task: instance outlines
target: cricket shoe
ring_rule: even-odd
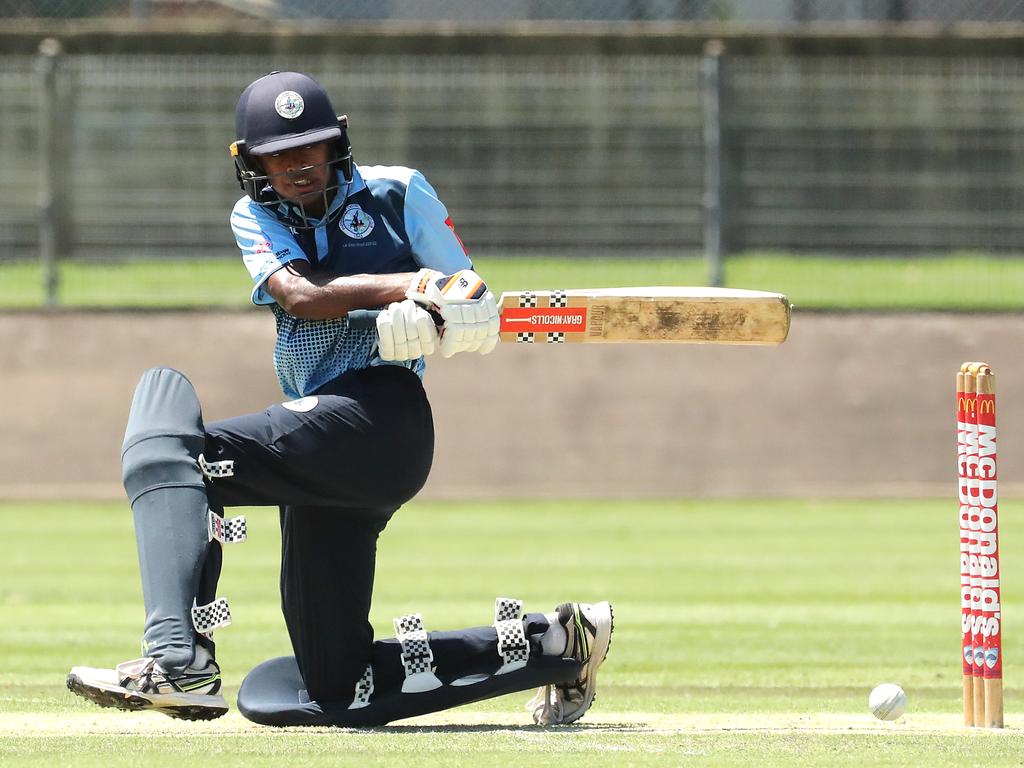
[[[101,669],[86,667],[72,667],[66,682],[69,690],[102,706],[134,711],[155,710],[175,718],[189,720],[211,720],[226,714],[228,707],[226,700],[219,693],[221,686],[220,670],[209,651],[197,645],[195,658],[189,668],[179,674],[169,673],[162,669],[156,659],[148,657],[122,663],[114,669]]]
[[[580,662],[580,677],[571,682],[541,686],[526,707],[537,724],[546,725],[571,723],[581,718],[593,703],[596,695],[596,673],[609,651],[614,624],[612,606],[606,601],[595,604],[577,603],[564,603],[557,607],[558,622],[565,628],[568,640],[563,656],[573,658]]]

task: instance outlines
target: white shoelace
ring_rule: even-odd
[[[536,693],[527,704],[526,708],[533,716],[536,724],[555,724],[561,722],[562,716],[561,700],[557,695],[552,684],[539,687]]]

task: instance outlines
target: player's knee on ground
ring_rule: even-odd
[[[343,659],[335,659],[336,669],[332,669],[329,674],[324,674],[322,667],[318,676],[314,677],[306,673],[305,688],[310,699],[322,701],[346,701],[350,700],[357,683],[365,672],[367,660]]]

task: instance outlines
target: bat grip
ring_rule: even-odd
[[[376,309],[372,310],[368,309],[361,309],[348,312],[347,316],[350,328],[355,330],[376,329],[376,319],[382,310]]]
[[[347,316],[350,328],[355,330],[376,329],[376,322],[378,315],[384,310],[378,309],[360,309],[347,312]],[[436,325],[440,328],[443,324],[443,318],[436,312],[430,310],[430,314]]]

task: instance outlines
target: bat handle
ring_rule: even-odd
[[[378,316],[382,310],[378,309],[360,309],[348,312],[347,316],[350,328],[355,330],[376,329],[376,321]],[[437,312],[429,311],[435,323],[440,328],[443,324],[443,319]]]
[[[382,310],[376,309],[374,310],[364,309],[348,311],[347,316],[350,328],[357,330],[372,329],[376,329],[376,319]]]

